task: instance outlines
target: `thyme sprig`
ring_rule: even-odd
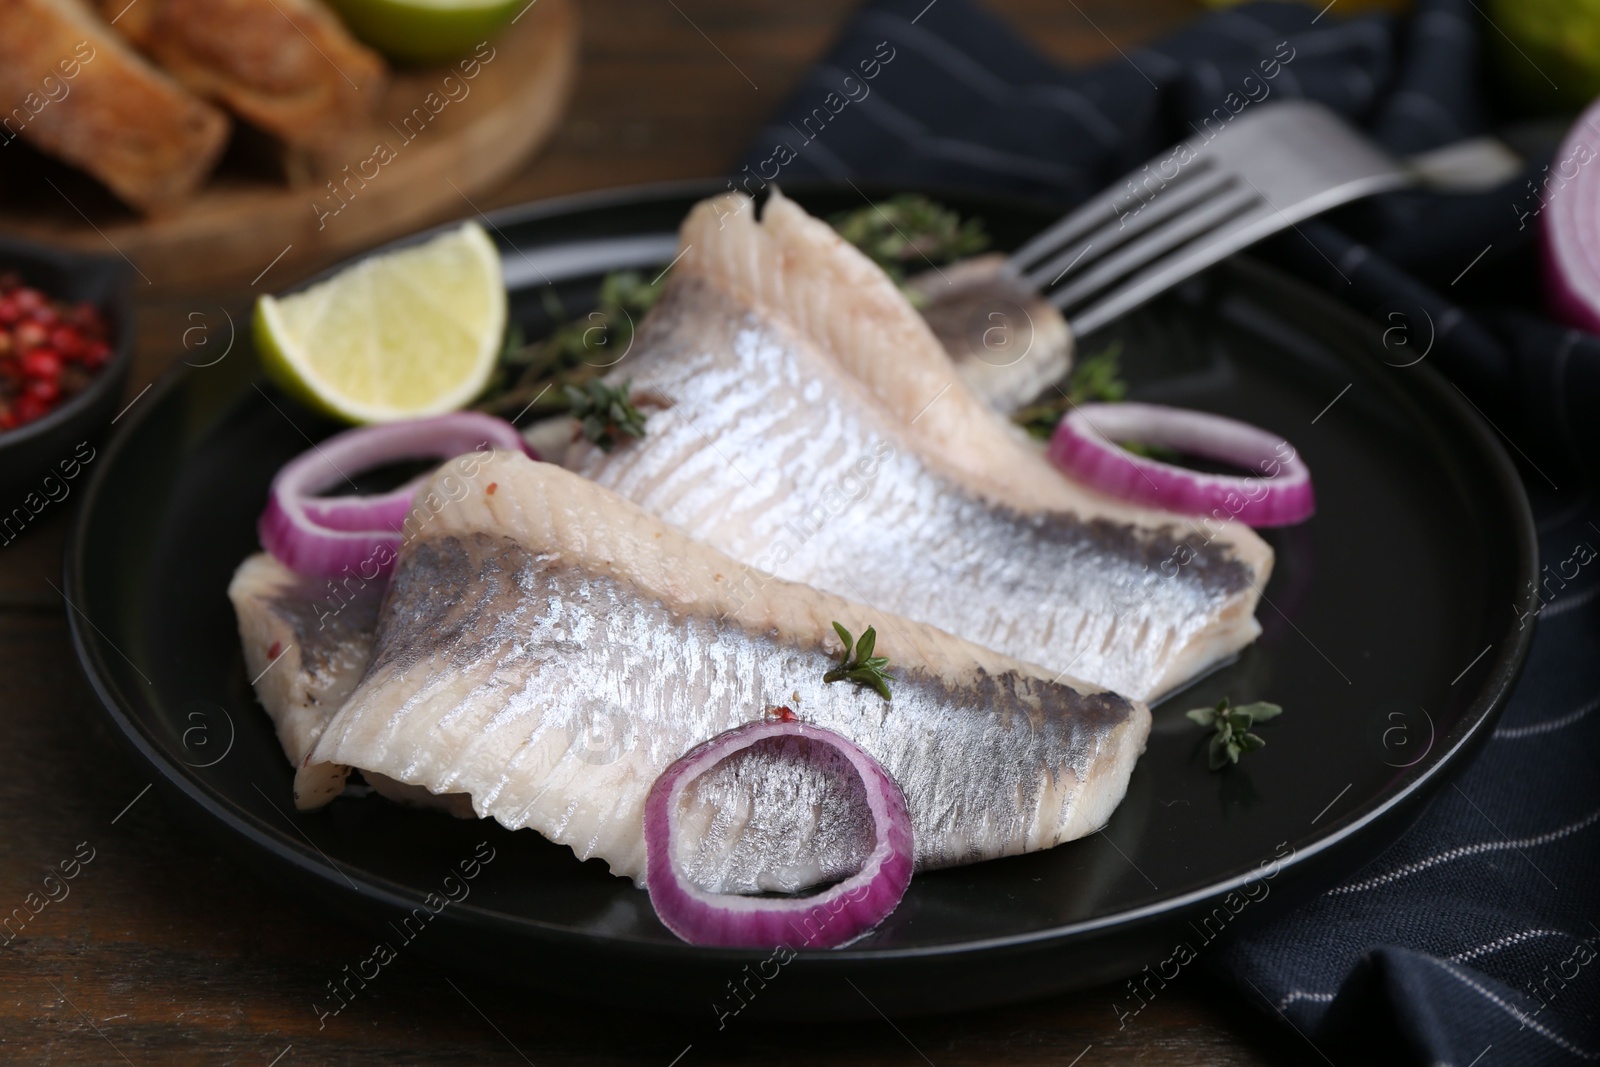
[[[476,409],[525,423],[571,411],[570,385],[587,394],[587,383],[602,377],[627,353],[637,327],[659,298],[665,283],[665,274],[650,280],[635,270],[608,273],[601,282],[593,311],[573,317],[550,287],[540,291],[552,328],[545,337],[528,341],[516,325],[508,329],[503,352],[488,386],[475,405]],[[990,242],[979,219],[965,219],[924,196],[903,194],[833,218],[834,227],[882,266],[897,282],[931,262],[938,265],[984,250]]]
[[[507,332],[504,349],[488,387],[474,406],[479,410],[525,422],[573,411],[573,388],[588,396],[588,383],[603,377],[627,352],[639,323],[656,303],[665,284],[665,274],[650,280],[633,269],[608,273],[600,284],[594,310],[573,317],[550,287],[540,293],[553,328],[545,337],[529,341],[515,324]],[[902,194],[831,219],[840,233],[883,267],[897,282],[932,263],[938,266],[984,250],[990,242],[980,219],[966,219],[922,195]]]
[[[839,665],[825,674],[823,680],[828,683],[846,680],[874,690],[886,701],[893,699],[887,683],[896,679],[884,669],[890,664],[887,657],[873,656],[876,638],[875,628],[869,626],[857,642],[843,625],[835,620],[832,625],[843,644],[843,652]]]
[[[507,418],[530,415],[536,419],[571,411],[571,402],[566,386],[586,387],[586,383],[601,377],[627,353],[638,324],[658,299],[664,285],[664,276],[648,281],[634,270],[606,274],[599,288],[595,310],[572,320],[552,288],[540,291],[548,315],[557,325],[546,337],[529,343],[515,324],[508,331],[504,349],[489,387],[475,408]]]
[[[1112,342],[1099,352],[1080,361],[1070,374],[1066,393],[1073,404],[1097,402],[1120,402],[1126,397],[1127,385],[1121,378],[1122,341],[1118,340]]]
[[[989,238],[980,219],[974,218],[962,220],[959,214],[922,195],[905,193],[830,218],[831,226],[847,241],[854,245],[880,266],[897,283],[903,282],[908,274],[976,254],[988,248]]]
[[[1013,421],[1037,439],[1048,440],[1062,417],[1071,408],[1085,403],[1122,401],[1126,396],[1127,386],[1120,376],[1120,361],[1123,344],[1118,339],[1094,355],[1078,360],[1062,389],[1039,403],[1022,408],[1013,415]]]
[[[607,385],[603,380],[590,380],[579,386],[563,385],[571,416],[579,420],[584,437],[608,453],[626,438],[639,438],[645,435],[644,416],[631,401],[631,378],[616,386]]]
[[[1049,440],[1062,417],[1075,406],[1088,403],[1114,403],[1124,400],[1129,389],[1121,376],[1120,361],[1123,346],[1120,340],[1111,343],[1099,352],[1078,361],[1064,386],[1051,397],[1018,410],[1012,417],[1030,436],[1040,440]],[[1120,448],[1133,454],[1170,462],[1180,457],[1178,452],[1165,446],[1136,441],[1117,442]]]
[[[1231,707],[1226,695],[1215,706],[1193,709],[1186,712],[1186,717],[1203,727],[1212,728],[1214,732],[1209,744],[1209,765],[1211,770],[1217,770],[1227,765],[1236,764],[1242,754],[1257,751],[1265,746],[1266,741],[1249,730],[1254,724],[1275,718],[1283,712],[1281,706],[1266,702],[1257,702]]]

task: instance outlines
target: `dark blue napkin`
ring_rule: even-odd
[[[1600,449],[1600,339],[1544,319],[1538,293],[1536,180],[1549,160],[1549,140],[1515,181],[1482,195],[1399,192],[1312,222],[1255,250],[1389,325],[1397,313],[1438,330],[1432,358],[1504,434],[1533,498],[1549,580],[1526,673],[1488,747],[1401,841],[1363,871],[1280,919],[1237,936],[1208,960],[1244,999],[1300,1034],[1303,1062],[1452,1064],[1456,1067],[1575,1063],[1600,1059],[1600,567],[1600,514],[1590,485]],[[1413,154],[1505,126],[1503,96],[1479,64],[1481,38],[1498,33],[1467,0],[1422,0],[1411,15],[1343,18],[1302,5],[1259,3],[1210,15],[1168,38],[1088,70],[1065,70],[1040,56],[998,19],[964,0],[874,0],[859,12],[832,49],[757,137],[737,174],[784,180],[824,178],[915,186],[974,187],[1076,203],[1218,115],[1273,98],[1306,96],[1335,108],[1397,154]]]

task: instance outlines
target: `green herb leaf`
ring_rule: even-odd
[[[1225,697],[1213,707],[1196,708],[1185,712],[1185,717],[1199,725],[1214,730],[1208,746],[1208,761],[1210,769],[1214,771],[1238,762],[1240,755],[1261,750],[1266,744],[1264,739],[1249,731],[1254,723],[1275,718],[1283,712],[1280,706],[1265,702],[1257,702],[1230,708],[1229,699]]]
[[[874,629],[869,627],[863,634],[856,645],[855,652],[856,658],[864,663],[868,663],[875,647],[876,634]]]
[[[565,385],[563,389],[572,416],[580,420],[584,437],[608,453],[626,438],[637,438],[645,435],[644,416],[629,400],[631,380],[626,380],[619,386],[611,386],[600,380],[591,380],[581,386]]]
[[[536,418],[571,410],[566,385],[580,386],[603,375],[627,352],[636,328],[656,302],[664,286],[664,275],[649,282],[635,270],[609,273],[600,283],[595,310],[569,321],[567,310],[553,288],[547,286],[538,291],[546,314],[556,325],[546,337],[525,344],[517,327],[508,330],[505,349],[489,388],[476,404],[477,409],[508,417],[531,415]]]
[[[832,625],[843,644],[847,657],[854,643],[854,638],[849,630],[835,620]]]
[[[916,194],[901,194],[855,210],[833,216],[830,221],[836,231],[875,262],[897,283],[904,281],[908,273],[947,263],[982,251],[988,247],[989,239],[980,219],[962,220],[957,213],[926,197]]]
[[[1283,709],[1278,705],[1266,702],[1256,702],[1237,706],[1233,711],[1249,716],[1253,724],[1268,721],[1281,715]]]
[[[1035,438],[1048,441],[1061,417],[1069,410],[1084,403],[1122,401],[1128,389],[1120,377],[1121,340],[1113,342],[1093,356],[1087,356],[1077,361],[1064,387],[1058,387],[1056,395],[1014,412],[1013,420]],[[1154,448],[1136,444],[1138,448]]]
[[[896,679],[884,669],[890,664],[888,658],[871,656],[876,640],[875,628],[868,626],[858,643],[843,625],[836,621],[831,623],[844,646],[839,664],[824,674],[824,682],[848,681],[874,690],[886,701],[893,699],[887,682]]]
[[[1122,352],[1121,340],[1112,343],[1098,353],[1079,361],[1069,377],[1067,392],[1072,403],[1077,404],[1093,402],[1119,402],[1126,397],[1127,387],[1120,377],[1120,359]]]

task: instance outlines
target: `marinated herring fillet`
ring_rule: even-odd
[[[974,257],[914,276],[904,286],[921,298],[920,313],[969,388],[991,407],[1009,415],[1066,377],[1073,363],[1073,337],[1064,316],[1048,300],[1005,271],[1006,257],[995,253]]]
[[[295,573],[264,553],[248,557],[237,569],[228,591],[239,620],[245,664],[258,696],[272,718],[287,757],[297,768],[310,752],[323,727],[360,680],[369,658],[382,595],[382,585],[370,582],[335,599],[326,588],[331,582]]]
[[[421,491],[412,518],[378,623],[374,652],[364,678],[322,731],[308,763],[353,766],[438,793],[470,793],[475,810],[511,828],[529,827],[638,881],[645,871],[642,808],[650,787],[666,767],[696,744],[782,707],[854,741],[874,756],[903,788],[913,818],[919,866],[941,867],[1050,847],[1100,828],[1120,800],[1149,730],[1148,707],[979,647],[928,626],[893,617],[804,586],[774,581],[747,598],[731,589],[736,563],[600,487],[550,464],[496,452],[469,476],[442,475]],[[807,762],[786,759],[781,746],[707,775],[682,818],[703,831],[685,865],[699,883],[718,891],[793,890],[850,872],[867,837],[845,786]],[[872,624],[897,676],[892,703],[857,685],[822,681],[841,653],[834,620],[859,633]]]
[[[745,564],[731,580],[751,596],[769,576],[807,584],[950,631],[978,644],[1143,699],[1156,699],[1249,644],[1261,629],[1252,614],[1273,562],[1270,548],[1243,524],[1193,519],[1118,502],[1070,481],[964,383],[922,319],[878,268],[823,224],[774,192],[759,223],[748,199],[735,195],[699,203],[682,226],[680,258],[659,301],[612,376],[654,401],[644,436],[605,452],[580,439],[566,451],[566,465]]]
[[[293,572],[263,552],[247,558],[236,571],[228,591],[239,621],[245,664],[258,697],[273,722],[286,757],[296,769],[295,804],[300,809],[320,807],[344,791],[349,768],[320,764],[313,772],[303,766],[324,727],[360,680],[370,657],[383,591],[382,583],[345,580],[340,586]],[[397,802],[445,810],[462,817],[472,816],[471,806],[459,795],[437,796],[373,774],[367,780],[377,792]]]

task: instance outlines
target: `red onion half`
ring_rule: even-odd
[[[1522,217],[1539,212],[1547,299],[1552,314],[1563,322],[1593,333],[1600,333],[1600,163],[1600,100],[1584,112],[1568,133],[1539,188],[1530,183],[1527,194],[1518,189],[1513,207]]]
[[[1308,469],[1289,442],[1257,427],[1209,413],[1138,403],[1080,405],[1061,419],[1049,444],[1048,455],[1055,464],[1076,479],[1109,495],[1183,514],[1236,518],[1254,527],[1292,525],[1313,515],[1315,503]],[[1186,453],[1258,471],[1260,475],[1234,476],[1204,473],[1130,453],[1115,442],[1136,441],[1173,448]]]
[[[416,490],[428,474],[389,492],[370,496],[321,497],[317,495],[366,470],[400,461],[430,459],[446,460],[466,453],[492,448],[528,451],[518,431],[504,420],[474,412],[459,412],[427,419],[383,424],[349,430],[329,438],[286,464],[276,475],[257,528],[263,546],[282,564],[300,573],[332,578],[350,569],[367,581],[391,569],[400,544],[400,533]]]
[[[900,787],[873,757],[850,741],[830,731],[798,721],[761,721],[732,729],[692,749],[666,769],[652,787],[645,804],[644,823],[648,891],[658,916],[671,931],[690,944],[758,948],[825,948],[849,943],[873,928],[895,909],[908,887],[913,873],[914,851],[911,821]],[[671,855],[677,815],[685,790],[699,777],[732,756],[764,740],[795,736],[830,746],[842,755],[861,778],[874,827],[874,847],[859,872],[816,895],[801,897],[773,897],[710,893],[686,880]]]

